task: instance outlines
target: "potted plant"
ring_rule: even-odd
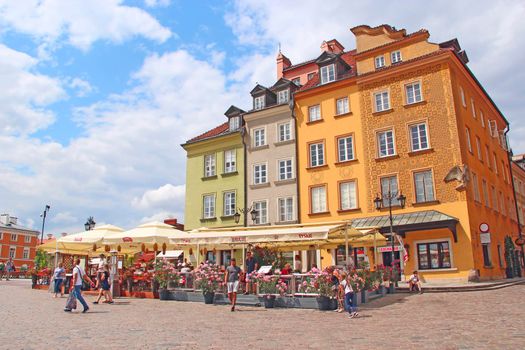
[[[318,295],[317,299],[318,305],[319,310],[324,311],[333,309],[333,304],[332,300],[334,297],[334,285],[332,281],[332,274],[326,270],[323,271],[314,275],[312,279],[313,284]]]
[[[156,263],[155,267],[154,278],[159,287],[159,300],[168,300],[169,298],[168,286],[169,282],[174,280],[179,277],[175,268],[174,264],[170,263],[167,259],[164,258]]]
[[[196,289],[200,290],[203,292],[205,304],[213,304],[214,296],[217,291],[224,285],[224,275],[220,270],[219,266],[213,263],[207,261],[195,271],[195,283]]]
[[[258,285],[258,293],[263,296],[265,308],[274,308],[275,304],[275,300],[277,295],[281,296],[286,294],[288,287],[284,280],[278,275],[272,275],[258,274],[254,277]]]

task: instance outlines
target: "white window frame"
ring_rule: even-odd
[[[385,60],[384,55],[379,55],[381,56],[377,56],[374,58],[375,66],[376,69],[385,67]]]
[[[393,129],[385,129],[387,130],[383,130],[377,131],[376,135],[377,149],[378,150],[377,154],[379,158],[389,157],[392,156],[396,155],[395,133]],[[387,139],[385,139],[385,149],[386,153],[382,154],[381,137],[381,135],[386,134],[391,132],[392,143],[391,152],[390,154],[390,149],[387,144],[389,144]],[[387,137],[389,136],[384,136]]]
[[[259,110],[265,108],[265,95],[261,95],[263,96],[254,97],[254,110]]]
[[[480,136],[476,136],[476,146],[478,155],[478,159],[481,161],[483,161],[483,157],[481,147],[481,141],[479,137]]]
[[[420,203],[431,202],[436,200],[436,196],[434,183],[433,172],[431,169],[426,169],[413,172],[414,189],[415,201],[416,203]],[[423,197],[422,199],[418,197],[418,192],[419,186],[417,176],[419,175],[423,175],[422,182]],[[430,175],[429,179],[425,179],[425,175]],[[427,183],[426,180],[430,181],[430,184]],[[430,186],[432,188],[427,188]]]
[[[389,91],[379,91],[381,92],[376,92],[373,94],[374,102],[374,106],[375,112],[382,112],[391,109],[390,104],[390,102]]]
[[[350,210],[358,208],[358,199],[357,180],[351,180],[339,182],[338,186],[339,194],[339,206],[340,210]],[[343,186],[353,184],[353,189],[349,187],[348,193],[349,197],[347,198],[343,197]]]
[[[280,104],[287,103],[289,100],[289,89],[285,89],[277,92],[277,103]]]
[[[423,101],[423,98],[421,86],[421,82],[417,81],[418,82],[414,82],[406,84],[405,87],[406,104],[409,105],[418,103]],[[409,92],[410,90],[411,88],[411,92]]]
[[[320,103],[316,105],[310,106],[308,108],[308,121],[311,122],[322,120]]]
[[[336,100],[336,115],[342,115],[350,113],[349,102],[349,98],[347,97],[343,97]]]
[[[240,126],[240,117],[238,116],[234,116],[236,117],[231,117],[229,121],[229,130],[231,131],[238,130]]]
[[[268,168],[267,163],[259,163],[253,165],[253,184],[255,185],[266,184],[268,181]]]
[[[277,161],[278,177],[278,181],[281,181],[290,180],[294,178],[294,173],[293,158],[289,158],[285,159],[281,159]],[[289,167],[290,171],[288,171],[288,167]],[[284,174],[282,171],[284,168]],[[283,169],[283,165],[284,163],[284,167]]]
[[[485,127],[485,120],[484,115],[482,110],[479,111],[481,124],[484,129]]]
[[[232,173],[236,171],[237,171],[236,164],[236,149],[230,149],[232,150],[228,150],[224,151],[224,173]]]
[[[234,191],[227,191],[223,192],[223,215],[226,216],[233,216],[236,212],[236,192]]]
[[[256,200],[252,202],[252,209],[257,210],[258,214],[255,221],[252,223],[256,225],[267,224],[268,222],[268,200],[264,199],[262,200]],[[262,204],[264,204],[264,208],[261,207]],[[263,208],[264,210],[264,217],[263,214]]]
[[[214,194],[206,194],[202,196],[203,204],[203,212],[202,210],[203,219],[212,219],[216,217],[216,195]],[[209,198],[212,200],[209,202],[207,202],[207,198]],[[209,205],[209,209],[207,211],[207,205]]]
[[[31,241],[31,236],[29,235],[25,235],[24,238],[24,242],[26,243],[30,243]]]
[[[17,242],[18,240],[18,234],[13,234],[13,232],[10,236],[10,241],[13,241]]]
[[[9,258],[16,259],[16,246],[11,246],[10,245],[8,254]],[[13,254],[10,253],[13,251]]]
[[[311,212],[312,214],[328,212],[327,203],[327,190],[326,185],[321,185],[323,186],[315,186],[310,188],[310,192]],[[323,191],[318,193],[314,193],[314,191],[320,190],[322,189]],[[316,201],[319,200],[318,204]],[[316,197],[318,198],[313,198]]]
[[[348,135],[344,136],[341,136],[336,138],[337,144],[337,152],[338,162],[342,162],[354,160],[355,158],[355,149],[354,151],[355,144],[354,140],[353,135]],[[348,139],[350,139],[350,153],[352,154],[349,154],[348,149]],[[340,141],[341,141],[344,140],[343,150],[341,147],[342,146]]]
[[[328,64],[330,65],[322,66],[320,69],[320,78],[321,84],[324,84],[329,83],[336,80],[336,77],[335,64]]]
[[[430,149],[430,142],[428,130],[428,125],[425,121],[420,123],[412,124],[409,127],[409,136],[411,147],[411,151],[415,152]],[[417,142],[416,144],[414,139],[413,130],[414,128],[417,128]],[[423,144],[423,136],[426,140],[426,147],[423,147],[422,142]],[[422,130],[421,126],[425,127],[424,128],[424,135],[420,135]]]
[[[477,118],[475,106],[475,103],[473,98],[471,98],[471,103],[472,115],[475,120]]]
[[[286,197],[281,197],[277,199],[278,214],[279,222],[290,222],[295,220],[294,209],[294,198],[293,196],[290,196]]]
[[[30,254],[30,249],[26,247],[26,248],[23,249],[23,259],[25,260],[29,260]]]
[[[261,147],[266,145],[266,128],[264,127],[260,127],[262,128],[257,128],[253,129],[253,146],[254,148]]]
[[[402,61],[402,57],[400,49],[395,51],[391,52],[391,63],[393,64],[398,63]]]
[[[479,182],[478,177],[476,173],[472,172],[472,183],[473,193],[473,197],[476,202],[481,203],[481,198],[479,188]]]
[[[401,204],[397,198],[399,194],[399,182],[397,174],[392,174],[390,175],[380,176],[380,185],[381,195],[383,199],[383,206],[388,208],[388,192],[394,195],[391,201],[392,206],[397,206]],[[388,180],[388,188],[385,188],[384,180]],[[395,182],[395,190],[392,190],[392,186]],[[396,181],[392,181],[393,178]]]
[[[208,154],[204,156],[204,177],[211,177],[216,175],[216,154]]]
[[[316,143],[311,143],[308,145],[309,155],[309,163],[310,167],[317,167],[325,165],[326,158],[325,155],[325,149],[324,142],[314,142]],[[311,148],[315,146],[315,149]]]
[[[468,149],[470,153],[473,153],[473,149],[472,148],[470,132],[469,128],[465,128],[466,132],[466,137]]]
[[[286,123],[281,123],[277,125],[278,133],[278,142],[283,142],[288,141],[292,139],[292,129],[291,122],[284,122]]]

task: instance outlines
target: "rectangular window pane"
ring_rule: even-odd
[[[290,123],[286,123],[284,124],[280,124],[279,127],[279,141],[281,142],[286,141],[291,139],[291,127]]]
[[[346,97],[344,98],[338,99],[336,102],[336,114],[339,115],[349,113],[349,109],[348,98]]]
[[[375,58],[375,66],[376,68],[380,68],[385,66],[385,61],[384,56],[379,56]]]
[[[353,148],[353,140],[352,136],[348,136],[348,137],[339,138],[338,141],[338,161],[340,162],[352,160],[354,159]]]
[[[323,185],[322,187],[315,187],[311,189],[311,197],[312,209],[312,213],[317,213],[326,212],[326,189]]]
[[[316,121],[321,119],[320,108],[319,104],[314,106],[310,106],[309,109],[309,121],[311,122]]]
[[[279,220],[282,222],[288,221],[292,221],[293,219],[293,199],[292,197],[289,197],[285,198],[280,198],[279,201]]]
[[[392,64],[397,63],[402,61],[401,55],[401,52],[399,51],[395,51],[391,53],[391,62],[394,63]]]
[[[441,268],[451,268],[451,261],[450,256],[449,243],[447,242],[442,242],[440,243],[441,247],[441,262],[442,260]]]
[[[224,216],[231,216],[235,214],[236,210],[236,203],[235,192],[225,192],[224,195]]]
[[[428,148],[429,146],[428,144],[427,127],[425,123],[421,123],[423,124],[419,124],[411,126],[410,129],[412,148],[413,151],[423,150]]]
[[[392,176],[388,177],[381,178],[381,187],[383,202],[383,207],[388,208],[389,206],[389,197],[391,202],[392,206],[399,205],[399,201],[397,198],[399,194],[398,193],[397,176]]]
[[[378,134],[379,156],[381,157],[390,156],[395,154],[394,149],[394,144],[393,131],[391,130],[386,130],[388,131],[379,132]]]
[[[340,210],[357,209],[357,203],[356,182],[350,182],[340,183]]]
[[[290,160],[283,160],[279,161],[279,180],[285,180],[290,179],[293,177],[292,170],[292,160],[288,159]]]
[[[258,211],[257,212],[257,216],[255,221],[253,222],[256,224],[265,224],[268,222],[267,209],[267,202],[265,201],[258,201],[253,203],[253,208]]]
[[[405,89],[406,93],[407,103],[408,104],[416,103],[422,101],[421,89],[419,83],[412,83],[414,84],[410,84],[406,85]]]
[[[266,164],[260,164],[258,165],[254,165],[254,184],[262,184],[267,182],[267,171]]]
[[[278,91],[278,103],[280,104],[288,102],[289,98],[289,90],[287,89],[285,90]]]
[[[375,100],[376,112],[379,112],[390,109],[389,102],[389,93],[385,91],[385,92],[376,93],[374,96],[375,96]]]
[[[203,197],[203,217],[206,218],[211,218],[215,217],[215,196],[213,195],[207,195]]]
[[[234,150],[229,150],[224,152],[224,172],[227,173],[235,172],[236,170],[236,151]]]
[[[310,166],[312,167],[324,165],[324,145],[323,143],[320,143],[316,144],[311,144],[310,147]]]
[[[332,64],[327,66],[321,67],[321,84],[324,84],[335,80],[335,66]]]
[[[261,109],[265,107],[265,96],[262,96],[254,98],[254,109],[256,110]]]
[[[420,203],[423,202],[434,201],[434,191],[433,186],[432,175],[431,171],[423,171],[414,173],[414,178],[416,194],[416,202]]]
[[[206,155],[205,158],[205,172],[204,176],[207,177],[213,176],[216,175],[215,159],[215,155],[214,154],[212,155]]]
[[[419,269],[429,269],[428,253],[426,244],[418,244],[418,255],[419,265]]]

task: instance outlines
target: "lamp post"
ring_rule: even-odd
[[[257,220],[258,212],[257,210],[251,207],[249,208],[238,208],[238,209],[234,215],[234,219],[236,224],[238,224],[240,221],[241,213],[246,216],[248,213],[251,214],[251,218],[254,223]]]
[[[91,215],[87,220],[85,224],[84,223],[85,229],[86,231],[93,230],[95,228],[96,222],[95,222],[93,217]]]
[[[381,199],[378,194],[374,200],[375,209],[380,210],[385,207],[385,202],[388,203],[389,215],[390,230],[391,246],[392,249],[391,254],[391,263],[392,271],[394,271],[395,264],[394,263],[394,255],[395,243],[393,226],[392,203],[396,199],[397,203],[394,205],[399,206],[403,209],[406,203],[406,197],[400,192],[393,192],[389,191],[386,193],[381,193]],[[400,257],[401,260],[401,254]]]
[[[40,215],[42,218],[42,222],[41,239],[41,244],[43,244],[43,240],[45,224],[45,220],[47,215],[47,213],[50,209],[50,206],[48,205],[46,205],[44,210],[42,214]]]

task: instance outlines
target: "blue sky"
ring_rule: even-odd
[[[110,223],[129,229],[142,222],[171,216],[183,219],[185,168],[185,154],[179,145],[187,139],[224,121],[224,113],[232,103],[246,109],[250,103],[249,92],[256,83],[269,85],[275,82],[275,58],[279,42],[285,54],[295,63],[317,57],[321,41],[336,38],[348,49],[354,48],[354,38],[348,28],[361,24],[377,25],[387,23],[411,32],[427,28],[434,43],[457,38],[470,57],[469,65],[511,123],[511,144],[517,154],[525,151],[525,141],[521,136],[525,130],[521,107],[525,73],[519,69],[525,49],[523,38],[525,7],[521,1],[435,1],[430,4],[417,1],[406,1],[401,5],[386,1],[330,1],[320,6],[318,1],[247,1],[103,0],[0,0],[0,131],[0,211],[19,217],[23,225],[40,228],[39,215],[47,203],[51,206],[46,232],[80,232],[87,217],[94,216],[97,223]]]

